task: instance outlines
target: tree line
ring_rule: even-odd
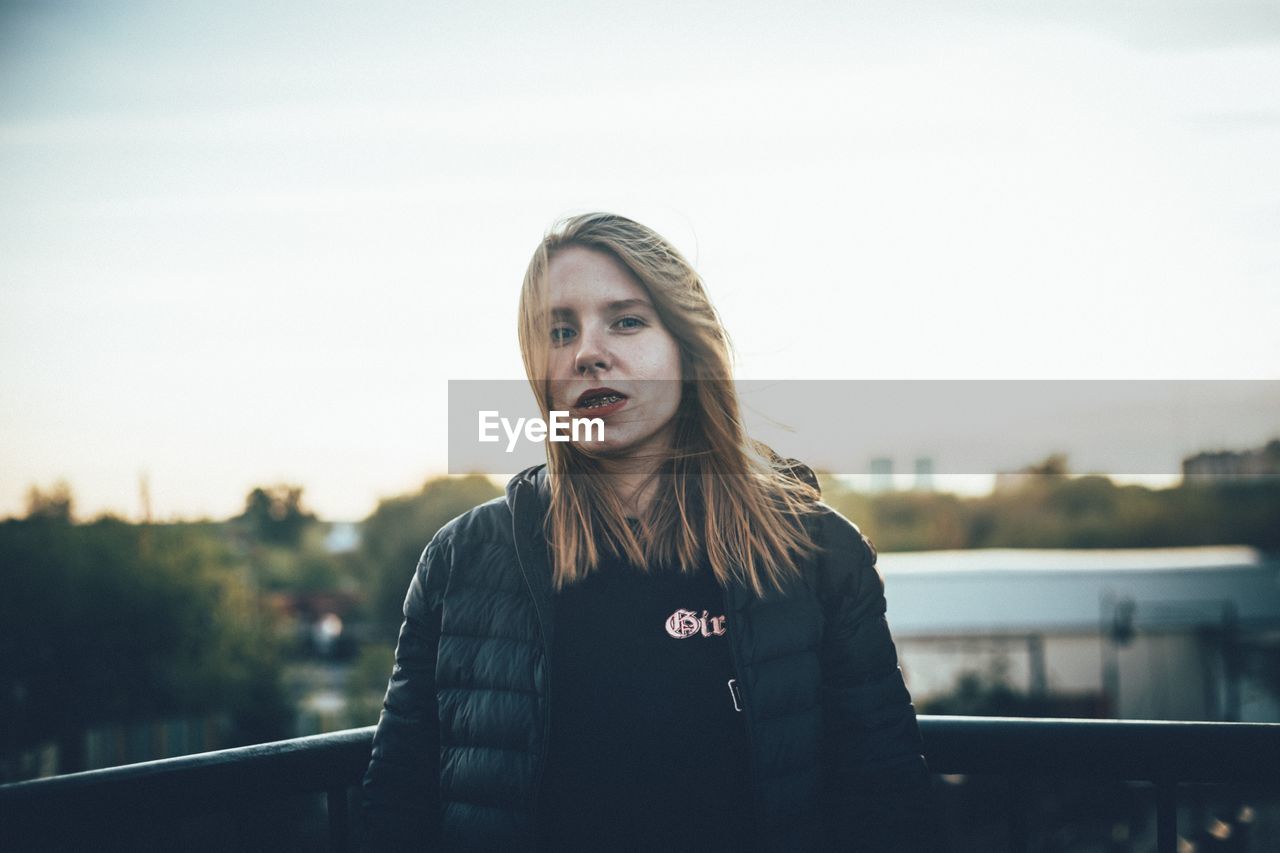
[[[444,522],[503,492],[489,478],[434,477],[413,493],[384,498],[360,526],[360,545],[352,552],[332,553],[324,546],[325,525],[306,507],[302,487],[287,485],[254,488],[246,497],[244,511],[229,520],[138,525],[109,515],[79,523],[69,486],[30,490],[26,516],[0,520],[0,780],[12,777],[12,756],[36,743],[58,742],[63,773],[80,767],[84,729],[95,724],[218,710],[231,716],[233,744],[288,738],[294,713],[281,678],[284,663],[298,651],[266,602],[273,593],[346,591],[358,604],[351,618],[360,623],[367,650],[352,669],[352,695],[369,723],[375,722],[379,703],[371,700],[385,688],[405,594],[422,549]],[[1241,543],[1280,553],[1280,480],[1188,484],[1167,490],[1118,485],[1103,476],[1068,477],[1061,463],[1050,460],[1011,485],[979,497],[918,491],[869,494],[852,490],[835,478],[820,474],[824,501],[858,523],[882,551],[1000,547],[1142,547]]]

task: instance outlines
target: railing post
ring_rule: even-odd
[[[346,787],[329,789],[327,793],[328,821],[330,836],[330,848],[333,853],[347,853],[349,835],[349,821],[348,792]]]
[[[1157,779],[1156,787],[1157,853],[1177,853],[1177,781],[1170,779]]]

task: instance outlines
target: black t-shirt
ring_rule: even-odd
[[[555,596],[550,704],[550,741],[540,793],[540,850],[556,853],[575,851],[715,852],[751,850],[750,770],[745,724],[729,682],[734,677],[722,588],[705,562],[693,576],[663,567],[645,573],[624,560],[610,558],[598,570]]]

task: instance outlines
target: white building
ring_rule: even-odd
[[[1266,667],[1280,667],[1280,560],[1269,559],[1247,546],[1111,550],[1039,550],[1003,549],[880,554],[879,564],[885,576],[889,621],[913,698],[918,702],[953,688],[959,675],[966,670],[987,671],[997,661],[1006,665],[1009,686],[1025,692],[1095,696],[1118,718],[1280,721],[1279,677],[1268,677]]]

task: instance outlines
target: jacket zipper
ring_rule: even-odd
[[[736,692],[735,700],[740,697],[745,726],[748,749],[748,764],[751,787],[751,799],[754,815],[761,815],[756,752],[754,741],[749,695],[742,677],[743,670],[736,640],[737,621],[736,614],[731,605],[728,587],[722,590],[726,613],[735,614],[735,618],[727,619],[727,625],[736,683],[731,682],[731,692]]]
[[[516,511],[519,507],[520,490],[526,484],[522,481],[516,484],[512,512],[512,521],[513,543],[521,573],[525,580],[534,608],[537,619],[538,630],[544,652],[546,709],[543,720],[543,735],[542,748],[534,783],[531,810],[533,839],[531,843],[531,849],[536,849],[538,831],[538,810],[540,806],[540,790],[547,760],[550,732],[551,684],[550,653],[546,635],[543,629],[542,614],[528,572],[520,555],[520,535]]]

